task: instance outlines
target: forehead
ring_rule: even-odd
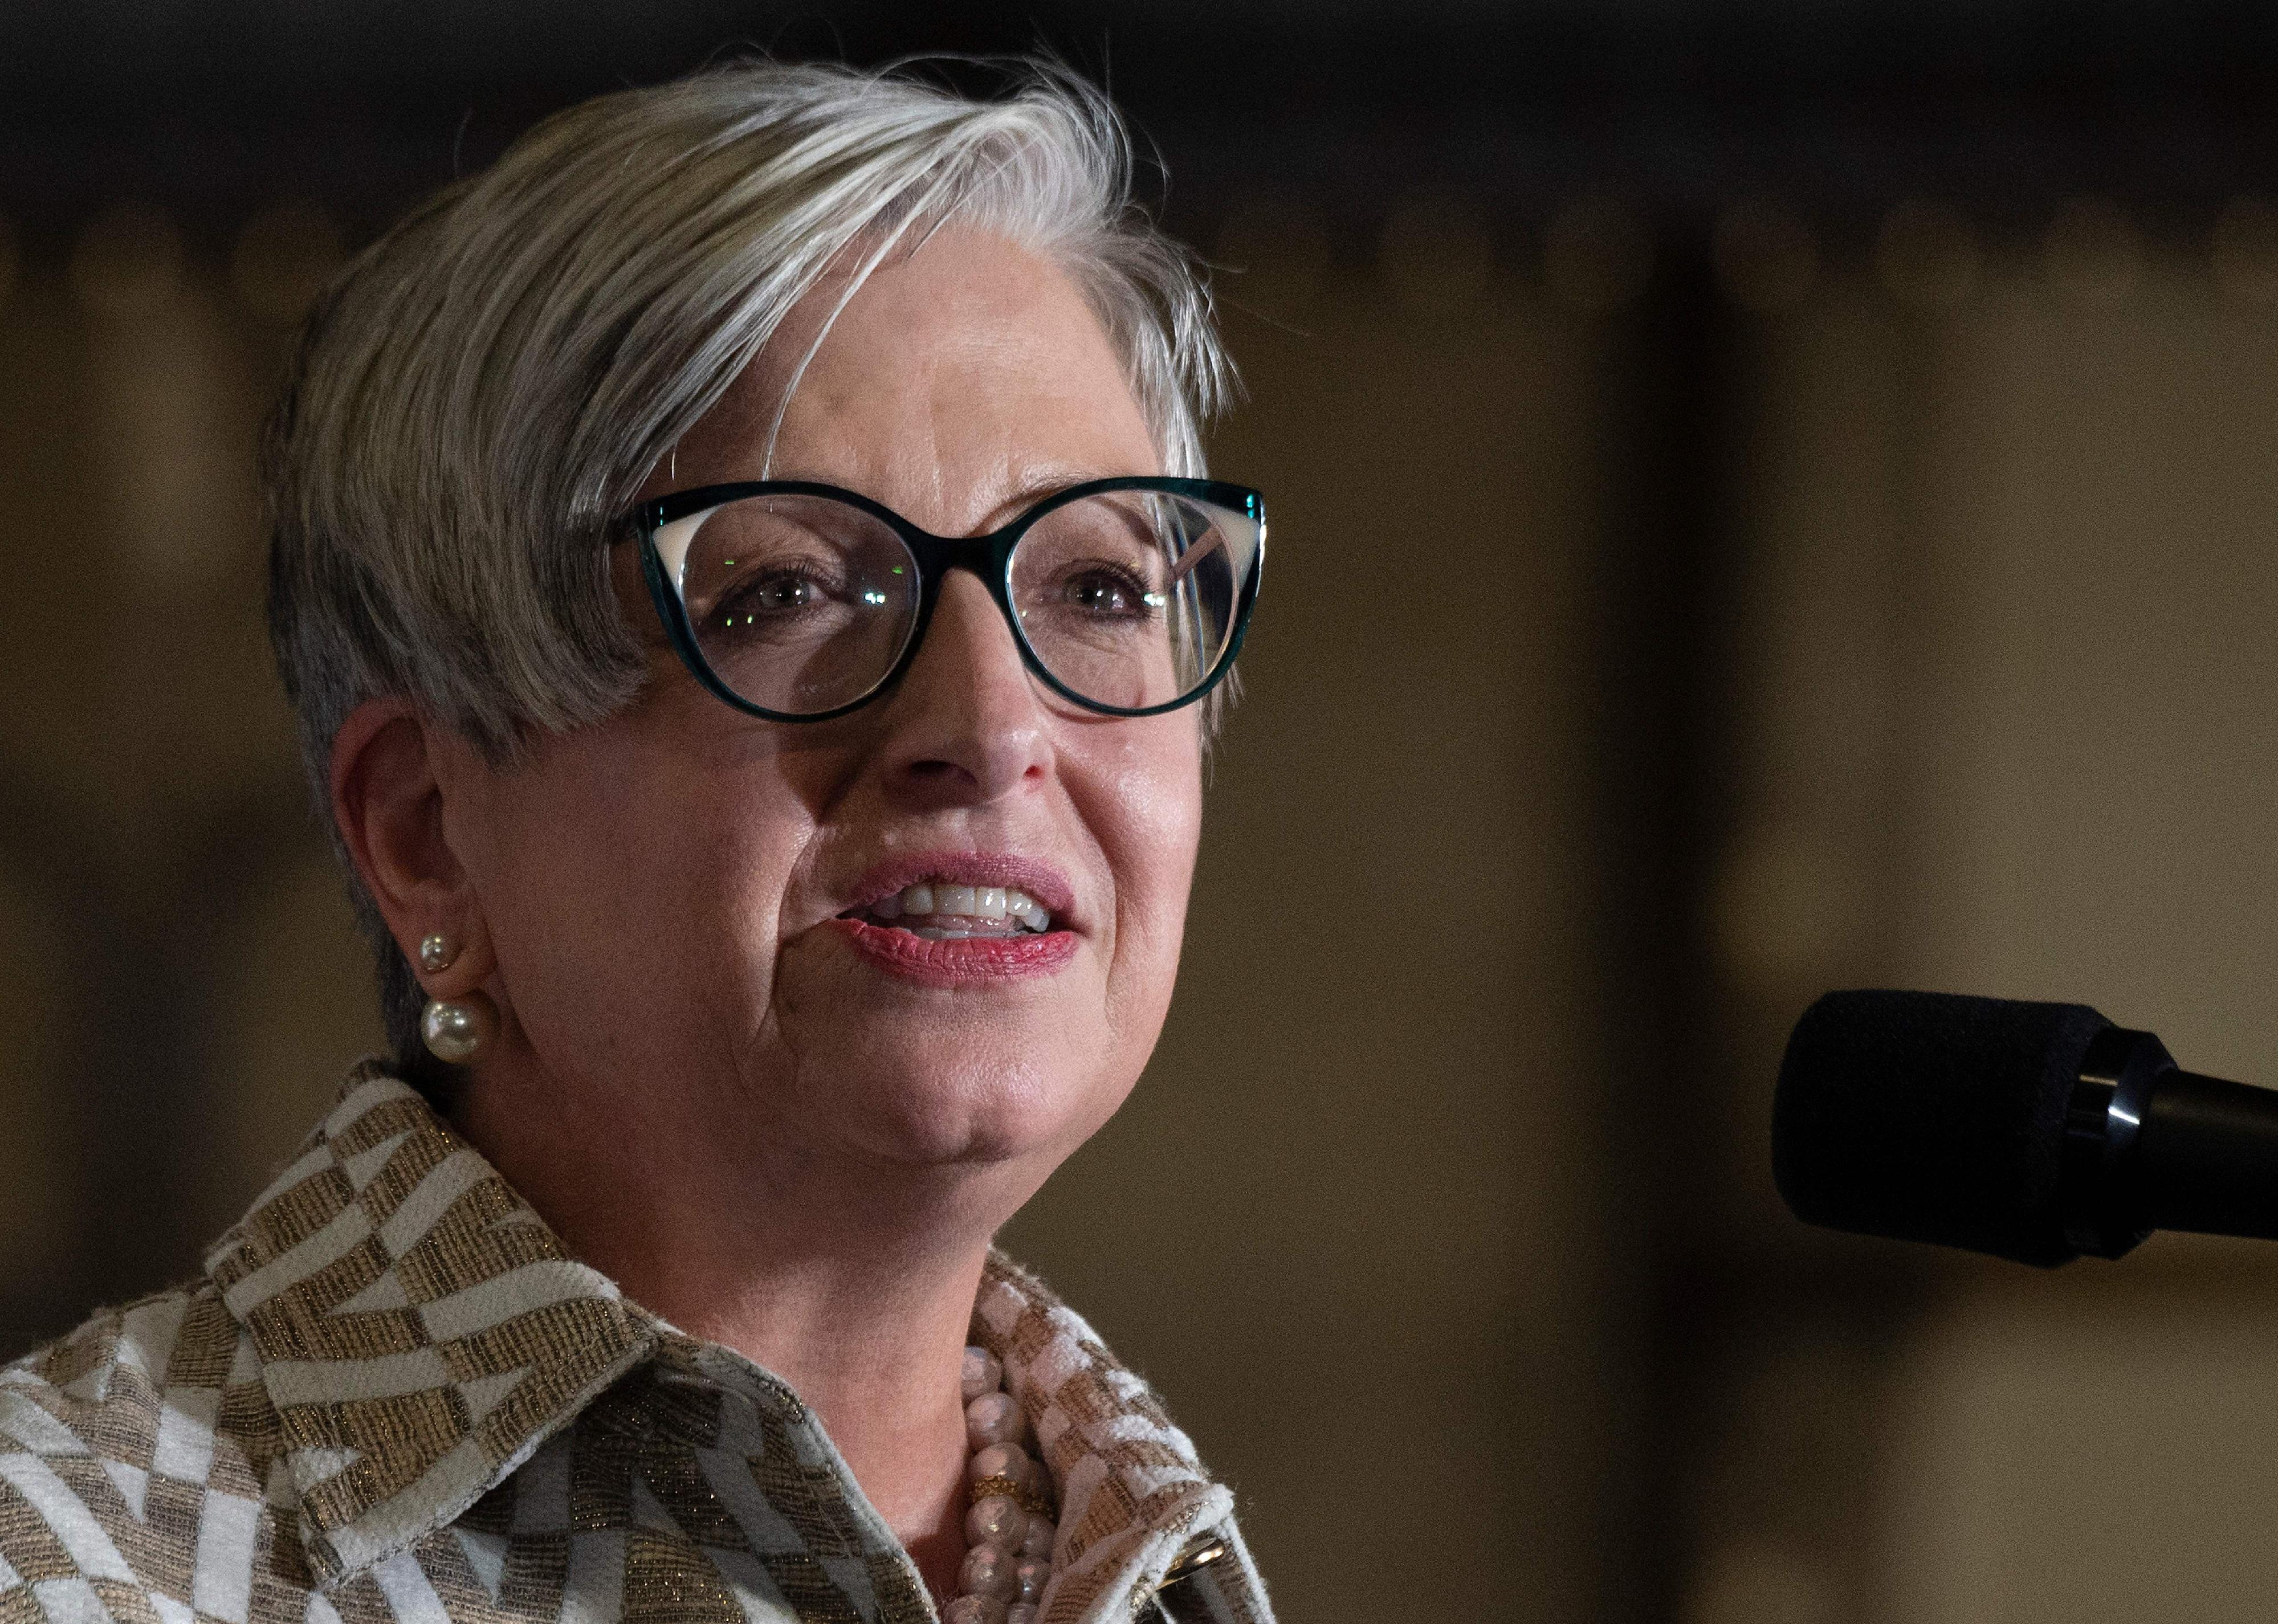
[[[986,233],[952,226],[936,232],[913,252],[894,252],[847,297],[847,275],[829,278],[802,301],[719,403],[681,443],[671,486],[763,477],[829,479],[895,504],[933,509],[910,517],[960,526],[1036,489],[1097,475],[1158,472],[1158,454],[1112,343],[1074,280],[1046,258]]]

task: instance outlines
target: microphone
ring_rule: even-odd
[[[2090,1007],[1914,992],[1830,992],[1806,1010],[1789,1039],[1775,1096],[1771,1143],[1775,1183],[1793,1213],[1807,1223],[1851,1232],[1960,1247],[2045,1268],[2085,1255],[2118,1259],[2156,1229],[2278,1239],[2278,1093],[2182,1071],[2154,1035],[2116,1026]]]

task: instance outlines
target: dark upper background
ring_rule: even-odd
[[[371,1031],[363,962],[304,803],[261,635],[253,437],[310,287],[397,210],[563,103],[750,48],[850,59],[1047,48],[1109,83],[1170,175],[1163,215],[1212,259],[1252,403],[1219,434],[1216,464],[1274,499],[1276,564],[1223,751],[1178,1008],[1141,1095],[1007,1235],[1157,1381],[1232,1482],[1288,1617],[1788,1621],[2267,1617],[2278,1589],[2278,1273],[2255,1247],[2160,1240],[2120,1269],[2040,1276],[1804,1234],[1779,1214],[1763,1168],[1763,1107],[1785,1026],[1824,986],[1890,981],[2092,1001],[2209,1071],[2270,1077],[2277,557],[2278,11],[2259,4],[922,5],[15,4],[0,12],[0,1329],[18,1346],[184,1271],[265,1178]]]

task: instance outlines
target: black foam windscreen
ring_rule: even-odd
[[[2058,1189],[2068,1107],[2085,1050],[2107,1021],[2090,1007],[1899,991],[1831,992],[1813,1004],[1793,1031],[1782,1065],[1773,1113],[1773,1169],[1779,1192],[1800,1219],[1842,1231],[1963,1247],[2045,1267],[2079,1255],[2066,1236]]]

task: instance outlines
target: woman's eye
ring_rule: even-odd
[[[1077,582],[1074,588],[1074,594],[1079,606],[1094,612],[1117,613],[1128,611],[1128,600],[1120,583],[1093,577]]]
[[[766,606],[776,609],[792,609],[806,606],[814,601],[819,594],[813,581],[794,577],[764,583],[752,595]]]
[[[819,606],[829,594],[825,583],[806,574],[784,572],[743,583],[722,600],[717,608],[726,625],[752,624],[761,620],[792,615]]]
[[[1135,617],[1146,615],[1161,606],[1161,596],[1146,592],[1138,583],[1113,572],[1092,571],[1074,576],[1068,583],[1066,591],[1069,603],[1088,614],[1107,617]]]

